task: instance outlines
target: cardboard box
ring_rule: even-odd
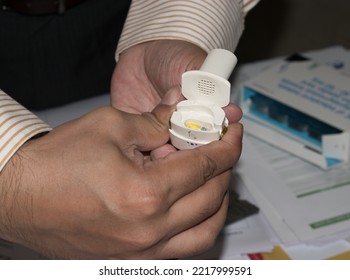
[[[245,131],[263,140],[326,169],[348,162],[350,157],[350,77],[331,67],[298,56],[294,56],[267,69],[244,83],[240,103],[244,113],[243,122]]]

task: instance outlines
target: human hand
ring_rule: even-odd
[[[0,237],[34,249],[50,258],[117,259],[155,259],[183,257],[196,254],[210,247],[224,224],[228,204],[227,187],[231,168],[238,159],[241,149],[242,127],[238,124],[230,125],[223,139],[193,150],[172,152],[160,155],[153,152],[148,156],[144,156],[143,152],[152,151],[168,142],[168,121],[174,106],[159,105],[152,113],[137,115],[124,113],[110,107],[99,109],[59,127],[44,136],[27,142],[12,158],[0,174]]]
[[[188,42],[177,40],[157,40],[136,45],[126,50],[121,54],[113,75],[111,82],[111,104],[116,108],[128,112],[139,113],[152,111],[155,106],[159,103],[169,89],[180,86],[182,73],[186,71],[199,69],[207,55],[202,49]],[[224,110],[229,121],[236,122],[240,119],[242,114],[240,109],[233,104],[229,104]]]

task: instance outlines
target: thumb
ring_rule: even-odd
[[[162,100],[160,104],[155,107],[152,112],[148,113],[143,113],[140,117],[143,119],[139,122],[137,122],[138,129],[136,130],[141,133],[135,139],[136,143],[135,143],[140,151],[148,151],[153,150],[167,143],[169,139],[169,124],[172,113],[175,111],[177,102],[181,100],[182,98],[180,87],[173,87],[166,93]]]
[[[181,93],[181,88],[178,86],[174,86],[176,87],[173,87],[166,93],[162,99],[160,104],[153,109],[152,113],[160,123],[162,123],[165,125],[169,126],[169,122],[172,114],[175,110],[176,108],[176,104],[180,101],[184,99]]]

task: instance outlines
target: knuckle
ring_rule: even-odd
[[[165,200],[160,192],[153,187],[147,187],[148,184],[136,187],[134,186],[131,191],[118,201],[119,205],[117,210],[128,214],[131,219],[142,221],[144,220],[148,220],[158,215],[164,211],[165,204]]]
[[[149,120],[151,124],[157,132],[161,133],[168,132],[168,127],[163,120],[159,120],[153,113],[149,112],[144,112],[146,113],[142,113],[142,116]]]
[[[153,193],[152,194],[148,193],[147,193],[138,198],[138,203],[137,203],[144,217],[152,217],[158,214],[163,210],[164,206],[163,207],[164,201],[161,197],[161,195]]]
[[[132,236],[131,235],[132,239],[131,242],[134,248],[135,249],[141,251],[146,250],[153,247],[158,243],[160,238],[158,232],[157,233],[155,229],[149,227],[147,228],[143,227],[138,230],[135,230]]]
[[[159,230],[156,230],[154,226],[148,225],[144,223],[138,222],[140,223],[135,223],[131,225],[127,225],[121,229],[115,230],[108,236],[109,240],[114,240],[120,243],[123,247],[128,249],[129,252],[133,252],[135,253],[139,252],[144,252],[149,250],[156,245],[157,245],[162,238],[162,236]]]

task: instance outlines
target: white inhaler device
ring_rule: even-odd
[[[201,67],[200,70],[188,71],[182,75],[182,93],[187,100],[178,103],[177,107],[170,120],[170,138],[173,145],[180,150],[195,148],[213,141],[221,139],[226,130],[228,125],[228,121],[222,108],[229,104],[230,100],[230,92],[231,88],[228,79],[232,72],[237,62],[236,56],[229,51],[222,49],[214,49],[209,53]]]

